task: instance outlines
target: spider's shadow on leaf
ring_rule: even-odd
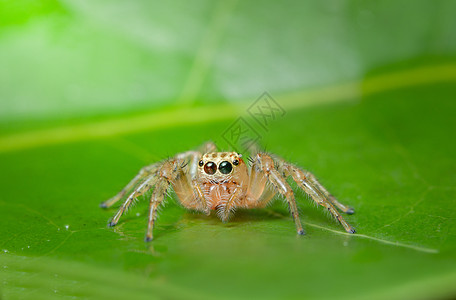
[[[249,222],[256,221],[279,219],[287,218],[289,216],[286,211],[266,209],[238,209],[232,216],[225,224],[236,223],[245,223]],[[183,215],[186,219],[191,220],[209,221],[214,223],[223,223],[219,218],[215,212],[213,212],[208,216],[198,212],[188,212]]]

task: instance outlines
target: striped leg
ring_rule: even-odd
[[[138,188],[133,191],[121,206],[108,225],[110,227],[115,226],[118,222],[123,213],[129,208],[134,200],[138,197],[142,195],[153,187],[157,179],[156,175],[151,175],[150,177],[145,180],[142,184],[140,184]]]
[[[100,207],[105,208],[109,208],[125,196],[126,193],[132,189],[139,182],[148,176],[149,176],[155,173],[160,165],[160,163],[156,163],[149,166],[143,167],[140,171],[118,194],[111,198],[101,203],[100,202]]]
[[[281,195],[285,196],[292,216],[294,220],[296,228],[298,234],[302,235],[306,233],[305,232],[301,224],[295,199],[294,194],[291,188],[284,177],[275,169],[274,162],[270,156],[264,153],[260,153],[256,155],[256,160],[253,164],[259,163],[261,169],[264,173],[268,180]],[[252,170],[253,168],[256,166],[252,166]]]
[[[349,224],[345,220],[342,216],[337,210],[334,206],[332,202],[328,199],[325,193],[318,188],[318,185],[316,186],[311,178],[307,177],[308,172],[306,173],[297,167],[292,165],[285,162],[283,168],[286,174],[291,176],[301,189],[302,189],[318,204],[326,208],[331,214],[344,228],[348,233],[355,233],[355,229]]]
[[[145,241],[148,242],[153,239],[153,230],[157,216],[157,212],[159,207],[164,200],[167,191],[170,185],[168,180],[165,178],[160,178],[157,183],[154,191],[151,197],[150,202],[150,206],[148,220],[148,224],[146,236]]]
[[[320,190],[326,197],[329,201],[337,207],[343,212],[347,214],[354,214],[355,212],[354,208],[348,206],[341,203],[318,181],[314,174],[311,173],[307,171],[303,170],[305,176],[309,182],[310,182]]]

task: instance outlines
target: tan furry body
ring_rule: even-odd
[[[233,152],[215,152],[216,147],[213,143],[207,142],[199,150],[189,151],[177,154],[174,158],[145,167],[138,174],[119,194],[101,204],[102,207],[110,207],[124,196],[129,190],[134,189],[109,223],[109,227],[117,224],[121,216],[138,196],[155,187],[150,200],[149,218],[146,241],[152,240],[153,229],[158,209],[164,199],[167,190],[172,186],[180,203],[186,208],[201,211],[208,214],[214,209],[223,221],[227,221],[232,213],[237,208],[250,208],[265,207],[274,197],[277,193],[282,195],[286,200],[295,223],[298,234],[305,234],[300,221],[294,194],[285,178],[290,177],[318,204],[326,208],[334,218],[338,220],[348,233],[355,233],[354,229],[345,221],[336,208],[348,214],[354,213],[353,209],[346,206],[337,201],[318,181],[314,175],[295,166],[276,156],[254,150],[252,152],[250,169],[246,164],[239,153]]]

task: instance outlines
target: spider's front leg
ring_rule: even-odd
[[[187,168],[187,164],[182,164],[183,162],[181,158],[175,158],[177,159],[166,161],[157,173],[158,178],[152,195],[150,199],[150,205],[147,231],[145,241],[148,242],[153,239],[153,232],[158,210],[166,195],[168,189],[173,185],[175,191],[184,206],[194,208],[206,212],[208,215],[210,212],[200,188],[194,179],[190,185],[188,176],[192,176],[185,172],[183,168]],[[194,162],[190,161],[190,166],[188,166],[191,173],[192,165]]]
[[[340,208],[344,212],[348,214],[354,214],[354,209],[339,202],[321,185],[313,174],[307,171],[305,171],[289,163],[282,159],[276,159],[279,165],[278,169],[286,176],[291,176],[301,189],[302,189],[318,204],[326,208],[331,214],[344,228],[349,233],[356,233],[355,229],[349,224],[345,220],[335,207],[336,206]]]
[[[329,201],[337,207],[343,212],[347,214],[354,214],[355,212],[354,208],[351,207],[343,204],[338,201],[317,179],[314,174],[310,172],[305,170],[301,170],[295,166],[293,167],[298,169],[299,170],[293,172],[296,172],[302,178],[303,174],[307,180],[319,189],[326,196]]]
[[[150,199],[150,206],[148,220],[148,224],[146,236],[145,241],[151,241],[153,238],[153,230],[155,222],[157,216],[157,212],[160,205],[163,201],[169,188],[172,181],[174,181],[177,175],[177,171],[181,167],[176,165],[177,161],[166,161],[160,169],[158,175],[159,177],[152,195]]]
[[[175,158],[147,166],[141,169],[134,179],[129,182],[125,188],[120,191],[117,195],[99,205],[106,209],[118,201],[130,190],[137,186],[124,202],[107,226],[115,226],[123,214],[132,204],[137,197],[144,194],[155,186],[150,201],[150,208],[148,222],[148,227],[146,237],[146,241],[152,240],[152,233],[157,214],[158,209],[163,201],[167,191],[172,184],[176,193],[183,201],[184,206],[209,213],[209,209],[200,188],[197,184],[195,178],[198,160],[201,155],[201,151],[193,150],[176,154]],[[215,144],[211,142],[206,142],[201,148],[206,150],[209,149],[215,149]]]
[[[154,165],[155,172],[146,177],[142,183],[133,191],[121,206],[108,225],[111,227],[116,225],[122,215],[131,205],[134,199],[142,195],[155,186],[153,193],[150,200],[150,208],[148,226],[146,241],[150,241],[152,238],[152,231],[158,208],[163,201],[171,182],[174,181],[178,173],[182,171],[181,167],[182,161],[175,159],[173,159]]]
[[[295,198],[292,189],[289,185],[286,180],[275,168],[274,162],[272,158],[268,155],[263,153],[259,153],[255,156],[257,158],[252,166],[252,170],[259,168],[261,172],[265,175],[267,179],[281,195],[285,196],[292,216],[294,220],[296,227],[297,233],[301,235],[306,234],[301,224]]]
[[[100,207],[105,208],[109,208],[125,196],[126,193],[132,189],[139,182],[149,176],[154,176],[152,175],[156,172],[160,165],[160,163],[156,163],[142,168],[139,172],[118,194],[111,198],[101,203],[100,202]]]
[[[154,186],[157,180],[157,176],[154,174],[152,174],[142,183],[130,194],[114,216],[111,220],[108,225],[110,227],[117,225],[118,222],[123,213],[129,208],[134,200],[138,197],[142,195],[149,190]]]

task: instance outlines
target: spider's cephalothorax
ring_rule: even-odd
[[[207,142],[199,150],[189,151],[177,154],[174,158],[144,167],[134,179],[120,192],[114,197],[102,203],[102,207],[108,208],[125,196],[129,190],[134,189],[119,209],[108,225],[113,226],[117,224],[121,216],[130,206],[134,199],[155,187],[151,197],[146,241],[152,240],[154,223],[157,215],[157,210],[164,199],[167,190],[172,186],[181,204],[186,208],[200,211],[210,214],[211,210],[216,210],[219,217],[226,222],[235,208],[261,208],[266,206],[274,197],[278,193],[285,197],[296,226],[298,234],[305,234],[300,221],[293,191],[285,179],[289,176],[318,204],[326,208],[334,218],[338,220],[347,232],[354,233],[354,228],[347,223],[340,214],[336,207],[347,214],[353,214],[354,210],[337,201],[318,181],[312,173],[303,170],[274,155],[253,150],[250,159],[251,164],[250,169],[244,162],[241,154],[234,152],[215,152],[216,147],[213,143]]]
[[[213,152],[204,154],[198,164],[199,166],[197,173],[197,180],[209,208],[223,211],[225,207],[230,205],[230,198],[234,199],[233,195],[238,197],[245,194],[247,190],[248,176],[248,170],[244,162],[239,154],[234,152]]]

